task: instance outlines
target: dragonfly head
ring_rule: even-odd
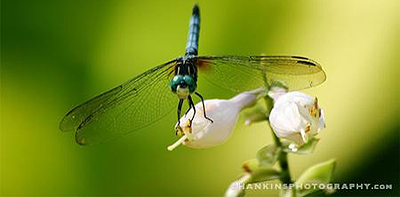
[[[197,84],[195,80],[192,76],[188,75],[176,75],[171,81],[170,85],[172,92],[176,93],[180,99],[185,99],[196,90],[197,86]]]

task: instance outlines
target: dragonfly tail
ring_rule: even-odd
[[[189,28],[189,32],[185,56],[192,55],[197,55],[198,53],[198,44],[200,28],[200,12],[199,8],[197,4],[195,4],[193,8],[192,15],[190,21]]]

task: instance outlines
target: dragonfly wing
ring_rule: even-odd
[[[205,79],[218,86],[238,92],[253,89],[259,87],[264,86],[264,75],[268,84],[279,82],[283,84],[291,90],[304,89],[318,85],[325,81],[326,76],[320,65],[316,62],[305,57],[291,56],[252,56],[248,57],[240,56],[197,56],[197,62],[200,72]]]
[[[147,126],[168,114],[174,107],[176,103],[176,97],[171,92],[169,85],[170,80],[173,76],[173,71],[176,64],[176,59],[149,70],[121,85],[90,100],[78,106],[66,114],[60,123],[60,129],[63,131],[76,130],[76,142],[82,145],[104,142]]]

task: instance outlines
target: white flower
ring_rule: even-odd
[[[204,100],[207,118],[208,117],[214,121],[212,122],[204,117],[204,112],[202,103],[200,102],[195,105],[196,109],[196,113],[190,126],[190,120],[193,116],[194,111],[192,109],[185,115],[181,117],[179,125],[176,125],[178,132],[182,137],[172,145],[168,147],[168,150],[172,150],[181,144],[184,144],[185,146],[198,149],[210,147],[218,145],[226,141],[230,135],[234,127],[239,115],[239,112],[244,108],[254,105],[258,97],[266,91],[262,88],[255,90],[241,93],[228,100],[212,99],[214,100]]]
[[[278,93],[274,93],[274,89],[267,94],[274,99],[274,106],[269,117],[270,123],[275,133],[278,137],[290,140],[301,146],[316,135],[317,135],[319,131],[325,128],[325,123],[323,111],[318,105],[318,100],[313,98],[310,96],[300,92],[290,92],[282,94],[281,89],[278,88]]]

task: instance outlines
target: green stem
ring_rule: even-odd
[[[278,160],[281,170],[281,174],[280,181],[283,183],[288,184],[292,183],[292,182],[289,170],[287,155],[287,153],[283,151],[279,151]],[[282,144],[279,139],[272,130],[272,127],[271,129],[272,133],[275,144],[278,147],[282,150],[283,149]]]

